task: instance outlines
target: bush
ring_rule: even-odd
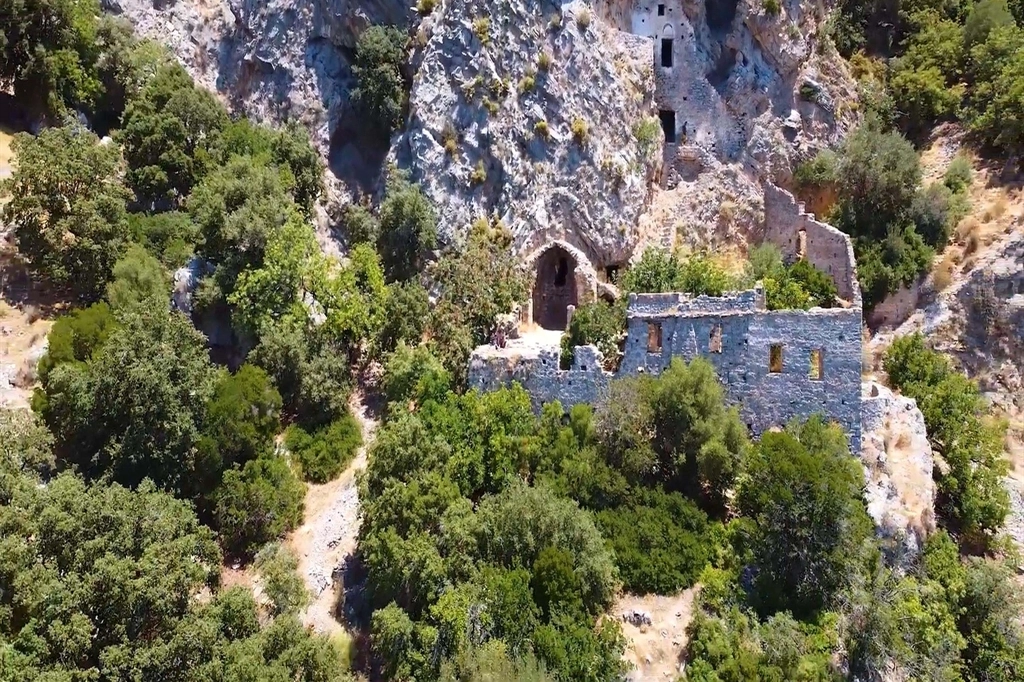
[[[113,281],[107,285],[106,296],[113,310],[121,312],[140,307],[167,309],[170,303],[170,279],[160,262],[140,245],[134,243],[127,250],[122,258],[118,260],[113,269]]]
[[[645,499],[646,504],[603,511],[596,514],[595,521],[614,551],[616,561],[625,589],[636,594],[672,594],[693,584],[713,554],[714,544],[710,538],[707,516],[691,502],[678,493],[651,492]]]
[[[837,181],[837,167],[838,160],[834,152],[825,149],[807,161],[798,164],[794,172],[794,182],[798,192],[804,193],[821,191],[834,186]]]
[[[276,543],[265,546],[256,556],[255,565],[259,573],[264,594],[271,600],[271,613],[275,616],[287,613],[294,614],[303,609],[310,602],[310,595],[302,578],[298,573],[298,560],[292,552],[280,544]]]
[[[418,14],[425,17],[431,14],[434,10],[437,4],[437,0],[418,0],[416,8]]]
[[[622,277],[621,286],[623,293],[659,293],[676,291],[697,295],[721,296],[725,291],[736,284],[725,271],[706,255],[699,253],[690,255],[683,260],[664,250],[656,248],[647,248],[638,262],[627,270]]]
[[[473,31],[476,36],[482,45],[486,46],[490,44],[490,20],[486,17],[481,17],[473,20]]]
[[[762,0],[762,7],[767,15],[775,17],[781,15],[781,5],[779,0]]]
[[[537,68],[541,71],[547,72],[551,67],[553,60],[551,54],[545,50],[539,53],[537,59]]]
[[[418,281],[410,280],[405,282],[398,282],[388,285],[388,295],[383,322],[377,337],[377,354],[391,353],[401,341],[414,346],[422,341],[429,321],[429,293]]]
[[[618,367],[621,351],[620,345],[624,339],[626,323],[624,302],[610,304],[601,299],[578,307],[571,318],[567,332],[561,338],[561,365],[564,370],[571,367],[575,346],[594,344],[603,355],[605,369],[612,371]]]
[[[635,125],[633,132],[634,136],[637,141],[641,155],[646,158],[651,156],[655,149],[660,137],[661,128],[658,119],[651,117],[646,117]]]
[[[422,258],[437,246],[437,220],[433,206],[419,185],[413,184],[402,173],[395,173],[388,180],[385,198],[380,207],[380,234],[377,245],[386,277],[391,281],[411,279],[421,271]]]
[[[571,129],[574,140],[581,145],[585,144],[588,138],[589,132],[588,126],[585,120],[580,117],[576,117],[572,122]]]
[[[273,447],[273,440],[280,428],[281,397],[268,376],[263,370],[245,363],[234,375],[225,375],[218,381],[212,397],[207,405],[204,432],[214,449],[222,469],[242,464],[259,456],[271,454]]]
[[[343,210],[341,223],[350,244],[365,243],[376,245],[380,235],[380,223],[367,208],[358,204],[347,204]]]
[[[477,162],[470,175],[470,185],[481,185],[485,183],[487,178],[487,172],[483,161],[482,159]]]
[[[221,543],[227,552],[241,556],[251,556],[265,543],[280,537],[301,523],[303,514],[305,485],[295,477],[285,460],[276,456],[264,456],[249,461],[240,469],[226,471],[222,482],[214,494],[216,524],[220,532]]]
[[[297,425],[290,426],[285,436],[285,444],[299,463],[303,477],[306,481],[321,484],[336,478],[351,462],[362,443],[361,429],[358,422],[349,412],[311,434]]]
[[[399,29],[394,27],[370,26],[358,37],[352,71],[357,80],[357,86],[352,92],[352,100],[365,114],[367,123],[375,128],[382,138],[386,138],[400,126],[406,101],[406,88],[402,72],[406,57],[405,51],[406,35]]]
[[[388,359],[381,384],[382,393],[389,405],[393,403],[403,405],[411,401],[420,402],[429,398],[440,399],[450,388],[450,377],[439,360],[430,351],[429,347],[425,345],[411,346],[399,341],[398,346]]]
[[[550,138],[550,131],[549,124],[544,120],[540,120],[535,124],[534,129],[535,134],[540,137],[546,139]]]
[[[592,16],[590,10],[586,8],[582,8],[576,15],[576,21],[577,25],[582,31],[586,31],[589,27],[592,20]]]
[[[59,365],[67,362],[88,363],[114,330],[119,326],[107,303],[100,302],[59,317],[51,328],[47,338],[47,351],[40,360],[38,367],[38,376],[45,389],[49,373]]]
[[[966,192],[972,183],[973,171],[969,158],[962,154],[957,154],[952,161],[943,177],[943,184],[955,194]]]

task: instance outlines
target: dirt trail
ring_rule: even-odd
[[[350,407],[362,427],[364,444],[346,471],[336,479],[324,485],[308,485],[304,523],[287,538],[287,543],[299,560],[299,571],[313,595],[311,603],[302,616],[303,623],[322,633],[333,634],[343,630],[343,626],[333,615],[337,597],[333,575],[335,571],[355,549],[359,523],[359,503],[355,475],[366,466],[366,452],[372,440],[378,423],[370,416],[362,394],[356,392],[350,402]]]
[[[681,659],[688,640],[686,630],[693,616],[694,600],[699,590],[698,585],[673,595],[622,595],[609,612],[611,617],[620,621],[627,643],[625,658],[635,667],[627,679],[631,681],[656,682],[662,680],[676,680],[681,673]],[[650,625],[630,622],[628,617],[634,612],[638,612],[650,618]]]

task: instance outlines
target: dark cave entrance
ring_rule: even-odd
[[[575,276],[576,262],[570,254],[561,247],[555,246],[543,254],[537,261],[537,273],[533,293],[533,309],[535,322],[546,330],[565,330],[568,318],[567,306],[579,304]]]
[[[713,32],[725,33],[729,30],[737,12],[737,8],[738,0],[707,0],[706,7],[706,22],[709,29]]]
[[[660,110],[659,115],[666,143],[674,143],[677,141],[676,136],[676,125],[675,112],[670,110]]]

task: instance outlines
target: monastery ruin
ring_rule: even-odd
[[[575,243],[572,234],[550,237],[523,260],[535,275],[533,291],[520,316],[525,329],[546,329],[509,340],[504,347],[481,346],[472,353],[469,370],[469,386],[490,391],[517,381],[529,392],[536,406],[558,399],[564,407],[599,401],[614,377],[659,373],[675,358],[707,357],[715,367],[730,402],[736,404],[754,436],[793,420],[820,413],[844,426],[855,452],[860,448],[862,305],[852,244],[847,235],[807,214],[790,193],[771,184],[764,184],[764,228],[757,238],[778,246],[787,262],[804,259],[834,279],[842,305],[836,308],[768,311],[761,287],[718,297],[694,297],[678,293],[630,295],[627,308],[627,333],[622,363],[615,374],[603,371],[601,353],[593,346],[576,347],[571,369],[559,369],[560,340],[575,307],[601,297],[613,301],[620,295],[615,283],[621,263],[592,263],[585,243]],[[715,105],[722,106],[721,100],[705,90],[714,84],[687,72],[688,55],[679,53],[690,41],[675,40],[680,24],[672,20],[683,11],[678,3],[636,3],[629,19],[633,34],[649,42],[656,70],[656,100],[665,137],[663,182],[671,182],[672,174],[690,158],[713,152],[728,157],[733,145],[730,131],[717,124]],[[743,60],[743,55],[727,53],[729,60]],[[709,2],[709,27],[715,19]]]

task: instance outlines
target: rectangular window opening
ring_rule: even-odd
[[[781,373],[783,370],[783,348],[782,344],[773,344],[770,346],[769,365],[769,373]]]
[[[676,143],[676,131],[675,112],[670,110],[661,110],[659,113],[659,117],[661,121],[666,143]]]
[[[659,16],[664,16],[665,14],[665,5],[663,4],[659,4],[657,10],[658,17]]]
[[[824,376],[823,357],[824,353],[823,349],[816,349],[810,351],[810,359],[809,378],[812,380],[822,380]]]
[[[711,353],[722,353],[722,327],[719,323],[713,326],[710,334],[709,347]]]
[[[662,333],[661,324],[650,322],[648,325],[648,332],[647,351],[650,353],[660,353],[662,350]]]
[[[661,41],[661,66],[664,68],[671,68],[673,65],[673,39],[669,38],[663,38]]]

